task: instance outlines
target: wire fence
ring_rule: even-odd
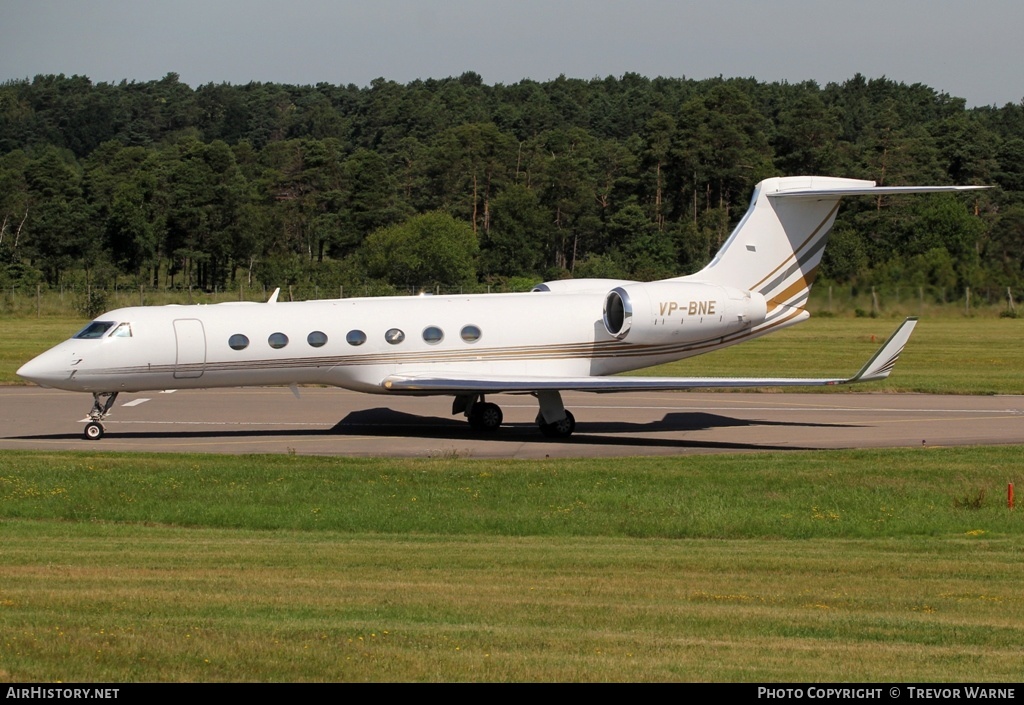
[[[808,307],[812,313],[823,313],[835,315],[880,316],[889,314],[926,316],[941,313],[945,315],[958,312],[966,316],[977,315],[998,315],[1010,317],[1024,316],[1024,309],[1020,308],[1019,303],[1024,292],[1010,287],[973,287],[956,288],[948,287],[895,285],[866,287],[827,285],[813,289]]]

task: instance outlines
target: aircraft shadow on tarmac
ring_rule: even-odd
[[[570,439],[549,439],[540,434],[535,423],[506,423],[494,434],[480,434],[468,428],[465,420],[458,418],[449,419],[419,416],[386,408],[376,408],[353,412],[333,427],[332,432],[341,435],[368,435],[385,437],[410,436],[439,439],[520,442],[544,444],[603,445],[616,446],[786,450],[805,449],[790,445],[784,446],[671,438],[654,438],[637,434],[698,431],[729,427],[782,426],[788,427],[835,426],[831,424],[794,423],[739,419],[701,412],[681,412],[665,414],[661,419],[653,422],[599,421],[592,422],[577,420],[575,432]]]
[[[387,438],[407,437],[444,440],[609,446],[661,447],[750,450],[811,450],[814,446],[786,445],[652,437],[644,434],[674,432],[693,432],[724,428],[762,427],[771,426],[798,428],[821,427],[835,428],[837,424],[823,424],[740,419],[702,412],[679,412],[666,414],[659,420],[647,422],[607,421],[577,421],[576,431],[570,439],[549,439],[540,434],[534,423],[506,423],[496,433],[480,434],[472,430],[464,419],[423,416],[381,407],[353,412],[330,428],[283,429],[257,429],[226,426],[200,431],[174,430],[129,431],[115,422],[108,426],[107,439],[173,439],[206,438],[364,436]],[[81,439],[79,434],[47,434],[16,437],[21,440],[58,440]]]

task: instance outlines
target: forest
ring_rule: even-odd
[[[852,287],[910,286],[949,301],[966,288],[997,298],[1024,284],[1024,103],[968,109],[963,100],[922,85],[857,75],[842,83],[764,83],[751,79],[648,78],[639,75],[488,85],[469,71],[459,76],[400,84],[381,78],[362,88],[354,85],[206,84],[193,89],[172,73],[152,82],[93,83],[87,76],[44,75],[0,84],[0,286],[12,291],[79,287],[194,288],[207,291],[290,285],[302,291],[369,292],[520,290],[544,279],[596,276],[649,280],[694,272],[710,259],[746,210],[754,185],[766,176],[812,174],[870,179],[882,184],[986,184],[994,188],[962,195],[849,200],[841,210],[820,274],[829,282]]]

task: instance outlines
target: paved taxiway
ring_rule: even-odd
[[[506,424],[495,434],[477,435],[461,416],[450,416],[450,397],[386,397],[326,388],[303,388],[298,399],[286,388],[255,388],[121,394],[106,425],[107,435],[98,442],[80,438],[91,396],[29,387],[0,388],[0,449],[83,450],[234,453],[286,453],[364,456],[440,456],[518,458],[671,455],[723,452],[880,447],[908,447],[1024,443],[1024,396],[948,396],[853,393],[823,394],[761,393],[683,393],[563,394],[566,405],[577,418],[576,434],[568,441],[546,440],[535,427],[536,401],[529,396],[499,395],[488,397],[503,408]]]

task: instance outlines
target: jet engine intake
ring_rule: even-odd
[[[766,301],[761,294],[722,286],[702,283],[664,281],[630,284],[613,288],[605,297],[602,316],[605,329],[612,337],[637,343],[660,343],[692,338],[694,340],[740,332],[764,321],[767,311]]]

